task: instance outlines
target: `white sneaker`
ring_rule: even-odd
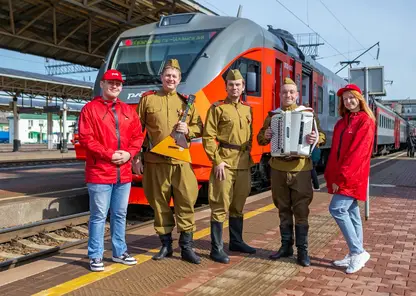
[[[347,267],[349,266],[351,261],[351,257],[350,254],[348,254],[343,258],[345,259],[340,260],[336,260],[332,262],[333,265],[339,267]]]
[[[363,253],[356,255],[351,256],[351,260],[349,265],[346,271],[348,274],[354,273],[358,271],[365,266],[366,262],[370,259],[370,255],[368,252],[364,251]]]
[[[126,252],[119,257],[114,257],[113,255],[112,259],[114,262],[121,263],[127,265],[133,265],[137,264],[137,260],[133,257],[131,256]]]
[[[101,258],[95,258],[90,260],[90,267],[91,271],[104,271],[104,266],[103,262]]]

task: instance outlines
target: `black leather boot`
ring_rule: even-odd
[[[181,255],[182,259],[191,263],[198,264],[200,264],[201,260],[199,256],[197,256],[193,249],[193,233],[191,232],[181,232],[179,240],[179,244],[181,248]]]
[[[159,237],[162,243],[162,246],[158,254],[155,255],[151,258],[154,260],[160,260],[166,257],[171,257],[173,253],[172,244],[172,238],[171,233],[167,233],[169,234],[159,235]]]
[[[284,226],[280,226],[281,240],[281,246],[279,250],[275,253],[269,256],[270,259],[275,260],[276,260],[283,257],[289,257],[293,255],[293,245],[294,241],[293,238],[293,225],[286,225]]]
[[[295,225],[296,245],[298,251],[297,254],[297,263],[303,266],[310,266],[310,259],[308,253],[308,232],[309,226],[307,225]]]
[[[243,217],[229,217],[229,233],[230,237],[229,250],[231,251],[235,251],[239,252],[252,254],[256,253],[256,249],[249,246],[244,242],[242,238],[243,226]]]
[[[223,241],[222,237],[223,227],[223,223],[221,222],[211,221],[211,247],[210,258],[214,261],[222,263],[227,264],[230,262],[228,255],[224,252],[223,247]]]

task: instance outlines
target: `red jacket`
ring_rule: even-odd
[[[144,138],[140,121],[136,111],[131,107],[118,99],[114,102],[105,100],[101,97],[95,97],[93,100],[85,105],[82,110],[79,119],[79,142],[86,150],[86,163],[85,174],[87,183],[109,184],[122,183],[127,183],[132,181],[132,169],[130,160],[121,165],[116,165],[111,163],[112,156],[116,150],[123,150],[129,152],[132,158],[140,151]]]
[[[337,122],[335,126],[332,141],[332,145],[324,175],[329,193],[333,194],[332,184],[334,183],[340,187],[336,193],[355,198],[364,201],[366,200],[368,181],[370,170],[370,164],[375,134],[375,123],[363,110],[355,113],[349,113]]]

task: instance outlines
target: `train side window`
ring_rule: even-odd
[[[230,68],[225,71],[223,75],[223,79],[225,80],[227,74],[230,69],[239,69],[246,82],[246,91],[247,95],[259,97],[261,96],[261,63],[257,61],[245,58],[240,58],[232,64]],[[249,92],[247,88],[247,84],[249,79],[253,82],[255,89]]]
[[[319,86],[318,87],[318,114],[322,114],[323,112],[323,88]]]
[[[336,106],[335,93],[334,91],[330,91],[329,94],[329,116],[331,116],[335,117],[336,111]]]

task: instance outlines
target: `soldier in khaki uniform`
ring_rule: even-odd
[[[223,249],[222,228],[227,214],[229,211],[230,250],[253,254],[257,251],[245,243],[242,238],[243,226],[243,209],[251,188],[251,176],[250,169],[253,163],[250,154],[252,142],[252,111],[250,106],[239,99],[244,90],[245,82],[239,70],[230,70],[226,78],[227,98],[212,105],[207,114],[203,135],[203,146],[209,158],[213,163],[213,168],[211,172],[209,183],[209,202],[211,209],[211,242],[212,246],[210,256],[215,261],[223,263],[229,263],[229,258]]]
[[[175,90],[181,79],[180,67],[177,59],[166,61],[165,66],[161,75],[162,87],[159,91],[149,91],[142,96],[137,109],[142,125],[146,129],[147,133],[144,145],[145,149],[144,156],[136,158],[135,169],[138,173],[143,173],[143,186],[145,194],[155,214],[154,225],[156,232],[159,236],[162,243],[162,247],[157,255],[152,258],[158,260],[172,256],[172,232],[175,225],[175,220],[169,205],[171,195],[173,195],[174,205],[178,232],[180,232],[179,244],[181,248],[181,255],[184,260],[194,263],[199,264],[201,259],[192,250],[193,233],[196,229],[194,214],[194,207],[198,194],[198,186],[196,177],[189,163],[151,152],[150,150],[169,135],[174,130],[184,133],[188,141],[202,135],[202,121],[193,105],[188,113],[186,122],[180,122],[181,116],[186,107],[186,98]]]
[[[308,226],[309,206],[313,197],[313,191],[311,181],[312,162],[310,158],[304,157],[272,157],[270,161],[271,171],[272,194],[274,203],[279,210],[281,239],[282,245],[280,249],[274,254],[269,257],[274,260],[283,257],[288,257],[293,255],[293,215],[295,218],[295,224],[296,246],[298,250],[297,260],[300,265],[305,266],[310,266],[310,259],[308,255]],[[286,78],[280,92],[282,111],[293,110],[297,108],[296,101],[299,94],[296,85],[290,78]],[[272,136],[272,131],[270,127],[272,113],[270,112],[265,120],[262,128],[257,137],[259,145],[265,145],[269,144]],[[318,117],[315,116],[319,132],[319,138],[318,145],[325,144],[325,134],[321,131]],[[311,144],[315,142],[318,135],[314,132],[307,136],[307,141]]]

